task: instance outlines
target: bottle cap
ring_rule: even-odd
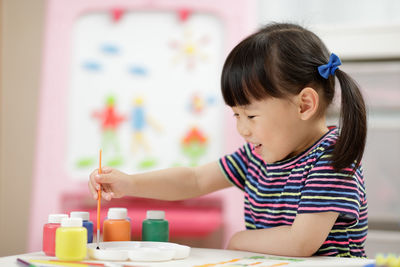
[[[61,222],[61,227],[82,227],[83,224],[82,219],[83,218],[63,218]]]
[[[89,221],[89,212],[77,211],[72,211],[74,212],[70,212],[70,217],[73,218],[82,218],[82,220],[87,221]]]
[[[66,214],[49,214],[48,217],[48,223],[61,223],[61,220],[64,218],[68,218],[68,215]]]
[[[127,214],[127,208],[119,207],[111,207],[113,208],[109,208],[109,210],[118,210],[125,211]]]
[[[165,213],[164,211],[154,210],[148,210],[146,214],[146,219],[159,219],[161,220],[165,218]]]
[[[108,219],[126,219],[127,217],[127,209],[125,208],[109,208],[107,216]]]

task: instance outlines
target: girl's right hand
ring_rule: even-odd
[[[113,198],[119,198],[124,196],[128,194],[128,190],[132,181],[132,177],[125,173],[119,171],[115,169],[108,167],[103,167],[101,175],[98,173],[98,169],[96,169],[90,174],[90,178],[88,184],[89,189],[94,199],[98,199],[98,190],[101,185],[102,191],[101,195],[103,199],[110,200]]]

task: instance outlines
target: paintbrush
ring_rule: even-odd
[[[99,249],[100,233],[100,217],[101,199],[101,193],[102,189],[100,184],[98,191],[97,208],[97,245],[96,249]],[[101,174],[102,172],[101,167],[102,155],[102,151],[100,148],[99,155],[99,168],[98,173]]]

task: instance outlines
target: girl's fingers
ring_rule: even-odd
[[[112,190],[110,185],[108,184],[104,184],[103,187],[103,191],[107,193],[111,192]]]
[[[113,194],[111,186],[109,184],[105,184],[104,186],[104,190],[106,193],[106,200],[111,200],[113,196]]]
[[[97,190],[98,183],[96,182],[95,177],[98,174],[97,169],[93,171],[90,175],[90,180],[89,178],[90,183],[95,190]]]
[[[91,193],[93,198],[96,199],[97,199],[97,192],[93,187],[92,183],[90,181],[88,184],[90,192]]]
[[[109,174],[112,172],[112,168],[108,167],[104,167],[101,169],[103,173],[99,174],[99,169],[95,169],[90,175],[89,184],[89,188],[92,195],[94,199],[98,199],[98,193],[97,193],[101,186],[102,190],[102,198],[107,199],[105,200],[110,200],[113,198],[114,194],[110,185],[106,183],[112,182],[109,180],[112,180],[112,176],[107,174]]]
[[[113,195],[112,192],[104,192],[106,193],[102,194],[102,196],[105,200],[110,201],[111,200]]]
[[[102,169],[102,173],[110,173],[112,170],[112,168],[106,166],[101,168]]]
[[[95,174],[94,177],[94,181],[99,184],[103,185],[106,184],[113,183],[115,179],[113,174],[111,173],[103,173],[101,174]]]

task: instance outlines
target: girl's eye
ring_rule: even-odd
[[[248,116],[249,119],[252,119],[256,116]]]
[[[239,114],[238,113],[234,113],[233,116],[235,117],[239,117]]]

